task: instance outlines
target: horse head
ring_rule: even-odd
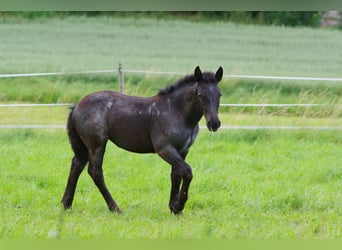
[[[218,115],[218,110],[220,101],[221,93],[220,88],[219,90],[218,84],[221,80],[223,75],[223,70],[220,66],[215,74],[207,72],[202,73],[198,65],[194,72],[195,79],[197,82],[197,99],[198,101],[206,121],[207,128],[211,131],[217,131],[221,124]]]

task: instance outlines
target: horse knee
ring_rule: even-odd
[[[185,166],[181,168],[173,168],[171,175],[172,178],[177,179],[181,179],[186,180],[190,182],[192,180],[193,174],[192,176],[192,171],[191,167],[187,166]]]
[[[69,178],[78,178],[78,177],[83,170],[85,166],[87,161],[80,159],[75,156],[74,158],[73,156],[71,163],[71,167],[69,175]]]
[[[88,173],[92,178],[95,182],[95,183],[99,183],[98,182],[103,180],[103,172],[101,168],[98,168],[94,167],[90,164],[88,168]]]
[[[183,178],[189,182],[192,180],[193,176],[191,167],[187,166],[184,170]]]
[[[92,165],[90,163],[87,170],[87,171],[89,175],[93,178],[97,177],[96,176],[96,172]]]
[[[84,168],[88,160],[86,157],[74,156],[72,160],[72,165],[76,166],[77,168],[82,169]]]
[[[179,171],[181,170],[177,168],[173,168],[171,172],[171,178],[175,180],[179,180],[179,181],[181,180],[183,176],[181,171]]]

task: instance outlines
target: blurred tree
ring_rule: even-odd
[[[318,11],[278,11],[276,12],[263,12],[263,22],[266,24],[277,25],[290,26],[294,27],[295,26],[302,26],[319,27],[320,15]]]
[[[93,17],[94,16],[142,16],[158,18],[180,18],[192,20],[199,20],[210,21],[208,20],[229,21],[239,23],[248,23],[272,25],[295,26],[302,26],[319,27],[321,17],[320,12],[316,11],[180,11],[166,12],[160,11],[156,12],[152,11],[125,12],[107,11],[70,11],[66,12],[60,11],[55,12],[51,11],[47,12],[0,12],[0,17],[13,17],[29,19],[34,19],[44,17],[58,17],[62,18],[68,16],[73,16],[77,15]]]

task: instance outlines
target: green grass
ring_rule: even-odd
[[[311,29],[312,28],[292,28],[246,25],[239,25],[227,22],[192,22],[181,20],[164,20],[140,17],[96,17],[90,18],[82,17],[48,18],[42,18],[37,20],[21,22],[3,19],[0,28],[0,32],[5,35],[0,37],[1,61],[0,66],[2,73],[14,73],[45,71],[65,71],[116,68],[119,61],[128,68],[164,70],[186,72],[193,69],[197,64],[204,68],[214,70],[221,64],[227,73],[295,75],[330,76],[340,76],[340,42],[342,35],[340,31]]]
[[[108,211],[105,203],[86,171],[81,175],[75,197],[73,210],[63,212],[60,201],[66,182],[72,154],[64,131],[0,130],[1,169],[0,182],[1,215],[0,238],[44,238],[54,237],[54,232],[60,230],[60,237],[69,239],[100,238],[112,239],[123,238],[150,238],[154,239],[193,238],[211,238],[294,239],[341,238],[341,213],[342,197],[340,192],[342,175],[340,153],[341,135],[334,132],[294,131],[220,131],[213,136],[203,129],[189,154],[187,161],[193,167],[194,177],[190,190],[190,197],[182,216],[171,216],[167,206],[169,195],[169,166],[155,155],[141,155],[129,153],[110,145],[107,149],[104,164],[104,172],[108,187],[125,213],[119,216]]]

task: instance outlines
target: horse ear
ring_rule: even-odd
[[[223,74],[223,68],[220,66],[215,75],[215,76],[219,83],[220,80],[221,81]]]
[[[202,78],[202,73],[199,66],[198,65],[195,69],[194,74],[196,81],[200,81],[204,78]]]

